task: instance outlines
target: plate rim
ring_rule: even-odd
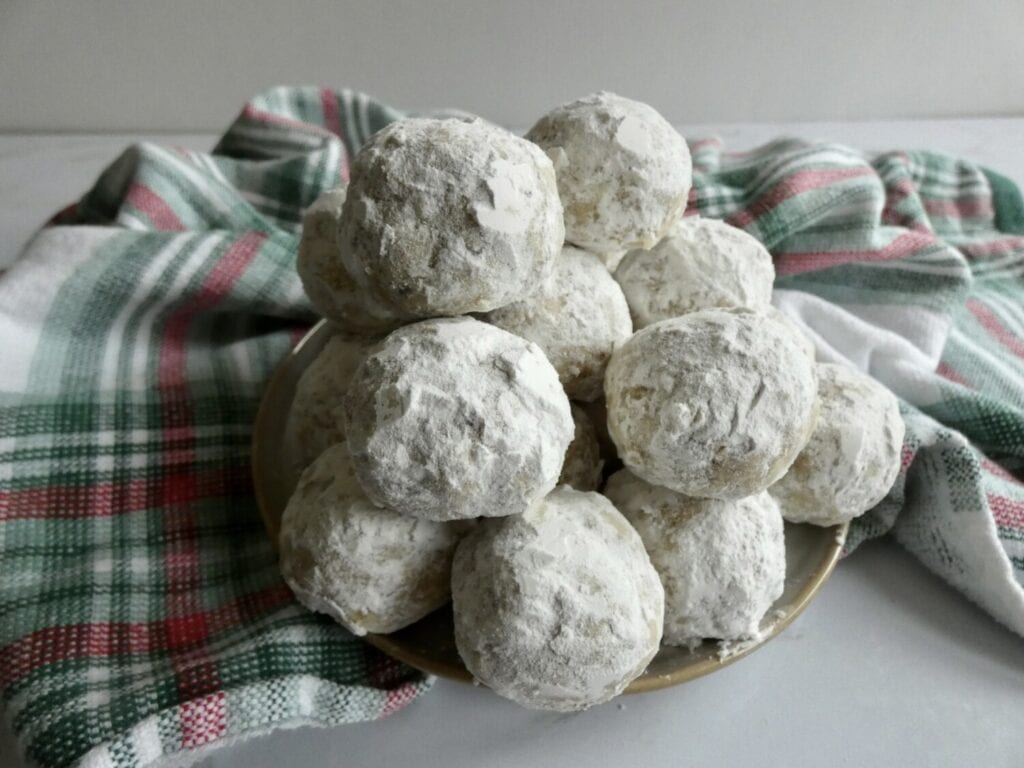
[[[623,692],[628,694],[645,693],[671,687],[696,679],[723,668],[753,653],[781,633],[803,612],[828,580],[840,557],[849,531],[849,521],[839,525],[824,528],[834,534],[810,578],[790,604],[789,610],[769,625],[756,641],[737,641],[737,649],[708,657],[665,674],[649,675],[643,674],[631,682]],[[254,422],[250,444],[250,465],[255,499],[261,519],[276,552],[278,548],[279,522],[272,514],[264,492],[267,482],[263,479],[260,458],[265,441],[264,433],[269,411],[276,399],[274,395],[282,387],[291,362],[330,321],[321,319],[285,354],[275,367],[264,389]],[[465,667],[452,665],[424,655],[388,635],[368,633],[360,638],[390,656],[426,674],[471,683],[475,680]]]

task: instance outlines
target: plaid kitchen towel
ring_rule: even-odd
[[[4,712],[28,757],[43,766],[135,766],[189,757],[228,740],[300,723],[330,724],[369,719],[394,711],[423,692],[429,682],[295,604],[282,582],[252,498],[248,468],[249,430],[269,371],[314,319],[293,270],[300,212],[324,190],[346,179],[348,158],[372,132],[403,114],[348,90],[279,87],[252,100],[210,154],[142,143],[126,150],[83,198],[41,231],[0,283],[0,685]],[[842,147],[786,139],[745,154],[729,154],[714,140],[694,141],[695,181],[690,211],[726,219],[764,240],[777,259],[779,305],[810,328],[824,357],[843,357],[871,372],[901,396],[908,429],[902,472],[890,495],[855,527],[849,546],[890,531],[926,564],[1017,632],[1024,632],[1024,208],[1013,184],[969,163],[926,151],[867,155]]]

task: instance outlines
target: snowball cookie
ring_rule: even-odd
[[[540,146],[553,161],[565,214],[566,241],[596,253],[612,253],[627,249],[652,247],[683,214],[692,182],[691,156],[684,138],[651,106],[603,91],[553,109],[532,127],[526,137]]]
[[[812,362],[816,360],[816,346],[814,341],[799,322],[774,305],[771,305],[760,310],[772,317],[772,318],[786,326],[792,336],[797,340],[807,356]]]
[[[611,699],[642,673],[658,649],[662,630],[664,602],[663,588],[637,533],[605,497],[561,486],[522,515],[481,522],[457,547],[452,572],[455,641],[458,650],[472,676],[499,694],[529,708],[575,712]]]
[[[353,377],[344,404],[344,427],[357,475],[368,496],[376,503],[416,517],[439,520],[518,514],[555,487],[574,429],[569,403],[555,371],[536,344],[469,317],[422,321],[395,331],[369,353]]]
[[[763,490],[780,478],[806,443],[815,421],[817,385],[814,365],[788,327],[766,315],[738,309],[709,309],[658,322],[641,330],[612,354],[605,381],[609,431],[625,464],[644,480],[696,497],[735,499]]]
[[[532,296],[489,313],[484,317],[486,321],[538,344],[558,372],[562,384],[570,398],[585,401],[595,400],[601,394],[605,369],[613,348],[630,337],[632,329],[628,306],[620,288],[596,255],[571,247],[564,247],[550,279]]]
[[[571,404],[571,412],[575,427],[574,436],[566,452],[561,473],[558,479],[558,485],[567,484],[580,491],[595,491],[600,487],[604,462],[601,457],[601,451],[595,426],[585,412],[577,404]]]
[[[371,299],[354,281],[342,263],[337,240],[337,228],[343,204],[346,198],[346,187],[341,187],[324,192],[305,212],[299,245],[296,266],[303,288],[317,312],[350,333],[382,334],[402,324],[402,319]]]
[[[606,253],[599,253],[595,254],[605,265],[609,272],[614,273],[618,266],[629,251],[622,250]]]
[[[649,250],[633,250],[627,254],[615,272],[615,277],[627,299],[635,327],[639,329],[658,321],[703,309],[719,307],[740,307],[755,310],[769,307],[775,275],[771,255],[756,238],[721,221],[690,216],[675,224],[665,238]]]
[[[413,118],[392,123],[373,136],[354,158],[348,194],[339,223],[339,241],[348,270],[373,297],[399,314],[426,317],[488,311],[525,297],[549,275],[564,240],[562,209],[550,160],[533,144],[482,120]]]
[[[825,526],[840,524],[864,513],[883,499],[894,483],[901,465],[901,453],[905,429],[896,397],[887,389],[865,374],[845,366],[825,363],[817,365],[820,411],[818,421],[809,441],[783,478],[769,489],[779,504],[787,521]]]
[[[604,493],[636,528],[661,579],[665,592],[664,644],[695,647],[704,638],[735,640],[759,637],[759,622],[783,592],[786,572],[783,520],[776,502],[765,492],[732,501],[693,498],[650,484],[624,469],[610,477]]]
[[[297,383],[288,421],[291,438],[301,459],[301,466],[306,466],[330,446],[345,439],[342,418],[342,401],[352,376],[376,340],[335,334],[331,338],[304,372]]]
[[[279,539],[281,573],[299,601],[312,610],[330,615],[356,635],[392,632],[410,624],[448,602],[450,570],[454,550],[466,524],[425,521],[375,506],[364,494],[355,477],[344,442],[328,448],[304,471],[283,515]]]

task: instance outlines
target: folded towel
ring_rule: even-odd
[[[188,758],[226,741],[301,723],[331,724],[375,718],[396,710],[426,690],[430,682],[296,604],[283,583],[253,500],[248,468],[249,434],[265,381],[276,363],[314,319],[293,269],[301,213],[322,191],[346,179],[348,160],[370,133],[404,114],[351,91],[280,87],[251,100],[211,154],[141,143],[126,150],[83,198],[40,232],[0,283],[0,688],[5,714],[27,755],[42,766],[134,766]],[[716,140],[691,141],[696,168],[691,211],[727,220],[764,240],[777,260],[779,306],[810,328],[822,359],[846,359],[877,377],[901,397],[908,430],[902,473],[889,496],[853,527],[848,548],[889,531],[931,568],[1017,632],[1024,632],[1024,205],[1011,182],[968,163],[928,151],[870,155],[837,146],[785,139],[744,154],[726,154]]]

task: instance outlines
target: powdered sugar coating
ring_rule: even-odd
[[[607,499],[597,493],[582,493],[563,485],[521,515],[482,522],[457,548],[452,573],[452,584],[456,647],[471,674],[499,694],[529,708],[562,711],[578,711],[613,698],[644,670],[660,645],[664,607],[662,586],[636,532]]]
[[[632,250],[625,256],[615,272],[615,277],[627,299],[635,327],[639,329],[656,322],[702,309],[721,307],[737,307],[755,310],[767,308],[770,304],[775,274],[771,256],[760,242],[744,231],[717,220],[689,216],[676,223],[662,240],[649,250]]]
[[[646,482],[624,469],[610,477],[604,493],[636,528],[661,579],[665,592],[664,644],[693,647],[705,638],[732,640],[758,638],[760,621],[783,592],[786,572],[783,520],[776,502],[765,492],[732,501],[691,498]]]
[[[368,500],[357,481],[344,442],[327,449],[303,474],[283,514],[279,539],[282,575],[296,596],[306,607],[333,617],[356,635],[392,632],[412,623],[448,602],[452,556],[466,524],[425,521],[377,507]]]
[[[317,311],[346,332],[360,334],[382,334],[402,324],[402,318],[373,300],[355,282],[343,264],[338,244],[337,229],[346,194],[346,187],[340,187],[325,192],[305,211],[299,245],[296,267],[305,291]]]
[[[557,484],[567,484],[580,491],[596,491],[600,486],[602,478],[603,462],[595,426],[585,412],[577,404],[571,404],[571,412],[575,427],[574,436],[566,452],[561,473]]]
[[[489,313],[484,317],[486,321],[538,344],[558,372],[562,384],[570,398],[585,401],[595,400],[601,394],[605,369],[613,348],[627,339],[633,333],[629,310],[621,289],[595,255],[567,245],[562,250],[551,278],[529,297]]]
[[[787,332],[796,340],[806,355],[812,362],[816,360],[816,347],[814,342],[799,323],[783,311],[774,305],[770,305],[760,310],[787,328]]]
[[[605,91],[557,107],[532,126],[526,137],[544,149],[553,162],[558,181],[558,189],[565,211],[566,241],[596,253],[612,253],[628,249],[652,247],[684,213],[692,180],[692,165],[689,150],[683,137],[652,107]]]
[[[609,431],[626,466],[646,481],[695,497],[734,499],[762,491],[782,476],[807,441],[815,420],[817,387],[815,370],[801,342],[769,315],[742,310],[708,309],[655,323],[641,330],[615,351],[607,370],[605,384]]]
[[[377,301],[400,315],[428,317],[488,311],[525,297],[548,277],[564,239],[562,212],[551,162],[535,145],[482,120],[410,118],[390,124],[372,137],[354,158],[348,194],[339,225],[339,241],[348,271]]]
[[[328,447],[345,439],[342,411],[343,398],[356,369],[376,340],[371,338],[353,337],[335,333],[306,369],[297,383],[288,421],[288,428],[304,468]]]
[[[536,344],[469,317],[426,320],[397,330],[371,351],[354,375],[344,402],[345,430],[358,477],[368,496],[375,502],[409,515],[438,520],[519,514],[554,487],[574,431],[569,403],[553,368]]]
[[[595,254],[603,263],[610,273],[614,273],[623,259],[629,251],[625,250],[612,251],[614,252],[597,253]]]
[[[786,520],[825,526],[841,524],[868,511],[885,497],[899,473],[905,427],[896,397],[874,379],[847,366],[823,363],[817,365],[820,411],[817,424],[807,444],[784,477],[768,490],[779,503]]]

